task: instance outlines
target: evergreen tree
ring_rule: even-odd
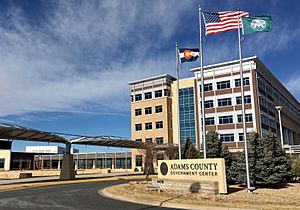
[[[228,183],[232,183],[231,174],[229,171],[230,168],[232,164],[233,159],[232,155],[229,151],[228,147],[222,147],[222,142],[219,138],[219,134],[215,131],[209,131],[206,135],[207,154],[207,158],[224,158],[225,160],[226,171],[227,181]]]
[[[221,158],[222,156],[222,143],[218,136],[218,133],[215,131],[210,131],[206,134],[206,138],[207,154],[207,158]]]
[[[187,138],[185,145],[182,151],[182,159],[196,159],[200,157],[199,151],[196,148],[190,139],[191,138]]]
[[[252,133],[248,138],[249,139],[248,148],[248,156],[249,170],[251,185],[254,186],[258,184],[267,185],[275,185],[281,183],[286,183],[290,180],[291,174],[291,164],[283,149],[281,147],[280,141],[275,137],[271,134],[265,137],[259,138],[257,134]],[[232,164],[231,170],[233,179],[236,183],[245,184],[246,182],[246,175],[245,156],[242,152],[238,157],[237,161]]]

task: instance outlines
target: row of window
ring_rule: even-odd
[[[146,100],[154,98],[157,98],[165,96],[170,96],[170,90],[166,89],[162,90],[158,90],[154,91],[154,95],[153,92],[145,92],[144,95],[144,99]],[[135,101],[141,101],[142,99],[142,94],[136,94],[135,96],[134,94],[134,98],[132,94],[131,96],[132,98],[132,102]]]
[[[231,115],[227,116],[220,116],[219,119],[219,124],[228,124],[233,123],[233,116]],[[205,118],[205,124],[208,125],[215,125],[215,118],[213,117],[207,117],[209,118]],[[252,114],[246,114],[245,117],[246,122],[252,122],[253,120]],[[239,123],[243,122],[242,115],[237,115],[237,122]]]
[[[226,89],[231,87],[230,80],[226,80],[226,81],[217,82],[216,85],[217,83],[217,90]],[[213,84],[211,83],[207,83],[209,84],[204,84],[204,92],[211,91],[213,90]],[[243,78],[243,82],[244,86],[249,85],[250,85],[249,77],[245,77],[247,78]],[[240,87],[241,85],[241,79],[235,79],[235,87]],[[200,92],[201,90],[201,85],[200,87]]]
[[[158,144],[163,144],[163,137],[159,137],[155,138],[155,143]],[[148,143],[153,143],[153,139],[151,138],[145,138],[145,142]],[[135,139],[136,142],[142,142],[142,139]]]
[[[152,107],[146,107],[144,110],[145,115],[153,114],[152,113]],[[155,106],[155,113],[161,113],[163,110],[162,105],[157,105],[159,106]],[[140,108],[136,109],[135,110],[135,116],[141,116],[142,114],[142,109]]]
[[[225,98],[221,99],[218,99],[218,107],[229,106],[233,105],[232,104],[232,99],[230,98]],[[205,108],[214,108],[214,101],[212,100],[208,100],[204,102],[204,104]],[[250,104],[251,102],[251,96],[249,95],[245,96],[244,97],[244,103],[246,104]],[[236,105],[240,105],[242,103],[241,96],[237,97],[236,98]]]
[[[162,129],[163,127],[163,121],[157,121],[159,122],[155,122],[156,128],[157,129]],[[152,122],[147,122],[149,123],[145,123],[145,130],[151,130],[152,128]],[[139,124],[135,124],[135,131],[141,131],[142,129],[142,125],[140,122]]]
[[[223,142],[234,142],[234,134],[232,133],[228,134],[220,134],[220,140]],[[243,133],[239,133],[239,136],[238,141],[243,141]],[[248,134],[247,135],[248,137]]]

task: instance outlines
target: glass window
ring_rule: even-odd
[[[142,115],[142,109],[135,109],[135,116],[139,116]]]
[[[205,118],[205,125],[214,125],[215,124],[214,117],[208,117],[210,118]]]
[[[145,94],[145,99],[152,99],[152,92],[148,92],[146,93]]]
[[[166,89],[164,91],[164,96],[170,96],[170,90]]]
[[[155,106],[155,113],[161,113],[163,111],[162,106],[163,105],[157,105],[159,106]]]
[[[156,144],[163,144],[163,137],[157,137],[156,140]]]
[[[0,158],[0,169],[4,169],[5,161],[5,159],[4,158]]]
[[[138,167],[142,167],[142,155],[136,155],[136,166]]]
[[[243,86],[250,85],[249,77],[245,77],[247,78],[243,78],[243,85],[245,85]],[[235,87],[240,87],[241,85],[241,79],[235,79]]]
[[[142,142],[142,139],[135,139],[136,142]]]
[[[135,124],[135,130],[138,131],[142,130],[142,124]]]
[[[246,114],[245,116],[246,122],[252,122],[253,121],[252,114]],[[243,122],[242,115],[237,115],[238,119],[239,124],[241,122]]]
[[[217,89],[220,90],[218,89],[223,89],[230,88],[230,80],[226,80],[228,81],[217,82]]]
[[[133,95],[129,96],[131,97],[131,103],[132,101],[133,103],[134,99]]]
[[[250,95],[246,95],[245,97],[244,95],[244,103],[246,104],[250,104],[251,102],[251,96]],[[241,101],[241,96],[237,97],[236,98],[236,104],[239,105],[241,104],[242,100]]]
[[[228,124],[233,123],[233,116],[231,115],[229,116],[223,116],[219,117],[219,124]]]
[[[220,107],[224,106],[228,106],[232,105],[231,98],[226,98],[222,99],[218,99],[218,106]]]
[[[135,97],[135,101],[141,101],[142,99],[142,94],[136,94]]]
[[[145,110],[145,115],[152,114],[152,107],[146,107]]]
[[[213,90],[212,83],[208,83],[210,84],[204,84],[204,92],[211,91]]]
[[[191,140],[193,144],[196,144],[195,122],[195,117],[194,96],[194,90],[191,86],[190,88],[184,88],[179,90],[179,101],[180,121],[180,140],[183,145],[185,143],[188,136]]]
[[[213,100],[208,100],[210,101],[205,101],[204,104],[205,108],[213,108],[214,107]]]
[[[261,105],[266,108],[267,108],[267,102],[264,96],[261,95],[259,96],[260,104]]]
[[[239,133],[239,141],[244,141],[244,137],[243,139],[244,136],[243,133]],[[247,140],[249,137],[249,133],[245,134],[247,135]]]
[[[163,121],[160,121],[156,122],[156,129],[162,129],[163,127]]]
[[[234,134],[220,134],[220,140],[223,142],[233,142],[234,140]]]
[[[156,91],[155,92],[155,98],[162,97],[162,90],[158,90]]]
[[[148,122],[150,123],[145,123],[145,130],[151,130],[152,128],[152,122]]]
[[[147,138],[145,139],[146,143],[152,143],[152,138]]]

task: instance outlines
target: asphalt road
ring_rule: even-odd
[[[100,209],[123,210],[138,210],[147,209],[151,210],[160,209],[168,209],[166,208],[149,206],[110,199],[99,195],[97,190],[113,185],[128,182],[123,180],[117,181],[106,181],[85,183],[81,183],[62,185],[56,185],[44,187],[40,187],[25,189],[10,191],[6,191],[0,192],[0,209],[6,210],[19,209],[31,209],[29,210],[38,209],[59,209],[82,210]]]

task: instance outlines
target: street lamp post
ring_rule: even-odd
[[[276,108],[278,112],[279,119],[280,133],[281,141],[282,149],[284,147],[283,134],[282,124],[281,119],[281,114],[282,106],[277,106],[274,108]]]

